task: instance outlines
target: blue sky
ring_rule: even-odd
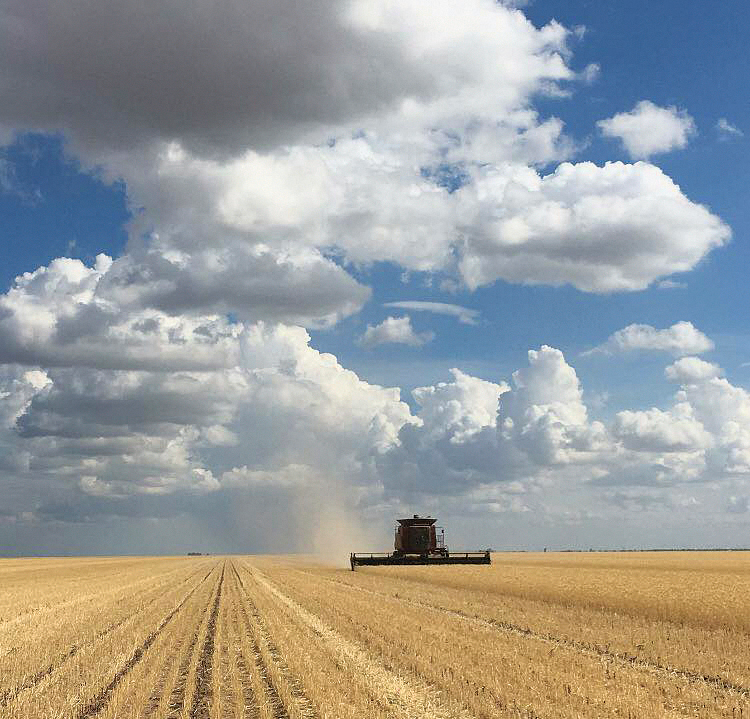
[[[257,512],[331,493],[343,497],[335,518],[376,528],[398,511],[440,511],[468,533],[468,518],[481,517],[484,544],[605,544],[608,517],[627,514],[627,527],[664,525],[651,543],[732,545],[750,514],[750,334],[748,327],[750,112],[746,43],[750,22],[746,3],[532,2],[517,11],[482,0],[459,7],[447,0],[426,13],[418,5],[336,3],[312,17],[284,2],[268,17],[268,47],[246,49],[255,9],[217,3],[212,35],[189,88],[179,74],[201,18],[170,2],[156,19],[133,13],[119,31],[134,51],[121,58],[92,43],[87,68],[76,68],[74,47],[89,35],[86,5],[72,0],[54,10],[74,19],[65,28],[27,16],[20,2],[0,13],[0,37],[25,23],[49,43],[17,43],[8,55],[0,127],[8,141],[0,153],[0,285],[8,292],[18,275],[49,266],[39,279],[8,295],[0,310],[6,432],[0,438],[0,492],[5,486],[0,534],[44,528],[18,552],[47,551],[57,536],[84,553],[100,527],[116,522],[118,541],[144,552],[164,543],[163,525],[150,541],[141,534],[159,518],[228,548],[268,549],[252,531],[225,532],[231,496]],[[606,136],[598,122],[635,112],[645,100],[661,113],[671,137],[637,158],[625,133]],[[532,188],[568,161],[576,174],[569,184],[518,205],[496,178]],[[408,301],[446,303],[476,310],[476,324],[428,311],[384,306]],[[464,187],[434,188],[424,168],[450,156]],[[623,162],[618,176],[583,178],[584,163]],[[648,326],[644,335],[585,354],[631,324]],[[664,368],[693,354],[704,362],[669,382]],[[560,235],[547,200],[579,219]],[[304,48],[286,44],[283,35],[299,24],[310,29]],[[648,196],[658,192],[681,209],[660,215]],[[511,219],[541,231],[506,239]],[[675,337],[677,322],[690,322],[699,340]],[[616,218],[617,192],[632,199],[626,218]],[[662,132],[644,113],[637,136]],[[534,146],[523,137],[550,130],[549,145]],[[695,528],[696,507],[719,529]],[[175,54],[164,58],[160,33],[168,34]],[[731,240],[718,248],[721,222],[731,230]],[[91,271],[100,252],[117,260]],[[401,403],[382,393],[381,387],[399,387]],[[546,344],[563,354],[528,356]],[[388,317],[409,323],[396,337]],[[191,391],[173,388],[193,371]],[[294,511],[279,516],[279,525],[295,524]],[[125,10],[107,2],[114,23]],[[120,402],[125,420],[108,419]],[[596,205],[575,205],[587,191]],[[333,354],[334,369],[316,351]],[[54,264],[62,256],[84,264]],[[162,409],[144,400],[162,396]]]

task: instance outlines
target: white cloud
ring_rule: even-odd
[[[0,361],[51,366],[86,366],[107,369],[209,369],[236,364],[238,325],[231,324],[224,315],[231,310],[240,319],[303,320],[312,326],[329,324],[341,315],[356,311],[369,292],[332,263],[319,257],[287,259],[245,255],[246,261],[235,267],[227,256],[202,252],[202,262],[194,264],[181,258],[168,259],[152,252],[139,260],[128,254],[114,261],[100,254],[92,268],[76,259],[58,258],[46,266],[18,277],[9,291],[0,297]],[[186,343],[193,345],[190,353],[185,352]],[[203,309],[203,314],[193,314],[194,309]]]
[[[0,433],[0,454],[14,462],[0,461],[0,473],[35,477],[36,486],[47,484],[68,495],[71,505],[40,504],[35,515],[71,521],[110,512],[140,513],[180,511],[182,495],[228,497],[227,502],[246,502],[245,517],[253,515],[253,502],[287,506],[332,494],[361,509],[428,503],[442,496],[462,511],[509,514],[528,511],[550,518],[580,505],[599,511],[655,512],[687,502],[679,485],[691,481],[690,497],[704,506],[711,496],[704,483],[750,475],[750,402],[747,392],[718,377],[719,368],[694,357],[682,357],[666,370],[667,377],[682,383],[672,407],[619,411],[609,429],[590,415],[578,375],[559,350],[545,346],[528,353],[528,365],[512,374],[512,384],[488,381],[454,369],[450,380],[415,389],[416,417],[400,399],[399,391],[369,384],[341,366],[333,356],[312,349],[304,328],[246,322],[234,340],[236,364],[198,371],[113,370],[76,367],[7,371],[0,385],[8,413]],[[183,347],[188,354],[197,340],[188,336]]]
[[[185,492],[216,492],[222,485],[208,459],[240,466],[252,455],[260,465],[251,471],[270,471],[269,466],[313,461],[329,467],[338,458],[385,451],[398,444],[399,431],[406,422],[420,424],[399,397],[399,391],[370,385],[339,365],[335,358],[312,349],[305,329],[270,323],[229,323],[224,316],[191,314],[174,315],[118,301],[132,299],[108,276],[116,264],[101,255],[92,269],[77,260],[61,259],[22,277],[1,300],[0,336],[4,362],[27,365],[0,378],[3,423],[0,429],[0,453],[15,460],[1,462],[0,471],[33,472],[39,479],[95,498],[128,501],[141,494],[160,498]]]
[[[359,340],[359,344],[366,348],[371,349],[382,344],[403,344],[415,347],[421,346],[434,339],[434,333],[429,331],[418,333],[414,331],[409,316],[399,317],[390,316],[377,325],[368,325],[365,331]]]
[[[731,123],[724,117],[718,119],[716,125],[716,129],[719,135],[720,139],[728,139],[734,137],[743,137],[744,133],[737,127]]]
[[[453,376],[452,382],[414,389],[412,393],[419,407],[418,415],[424,424],[424,430],[432,440],[450,435],[450,441],[456,443],[465,442],[483,429],[496,427],[500,396],[510,389],[506,383],[498,384],[473,377],[454,368],[451,372]]]
[[[499,278],[512,282],[555,285],[570,284],[585,291],[606,292],[644,289],[660,277],[692,267],[712,248],[720,246],[730,238],[729,229],[703,207],[691,203],[662,171],[652,165],[607,163],[603,168],[590,163],[563,163],[553,174],[542,177],[529,170],[515,172],[511,177],[491,170],[471,187],[463,188],[461,192],[476,193],[478,200],[502,197],[502,202],[491,211],[477,213],[480,221],[466,237],[460,249],[459,267],[465,282],[472,288],[493,282]]]
[[[683,289],[687,287],[687,283],[680,282],[670,279],[666,279],[658,282],[657,287],[661,289]]]
[[[48,367],[83,366],[105,369],[211,369],[236,364],[236,338],[240,327],[230,325],[226,318],[216,315],[199,317],[171,315],[137,305],[129,307],[118,302],[117,294],[104,289],[113,272],[113,261],[105,255],[99,255],[92,268],[75,259],[58,258],[46,266],[20,276],[8,292],[0,297],[0,361],[37,365]],[[189,354],[184,351],[187,344],[193,345]]]
[[[691,323],[687,321],[681,321],[665,329],[657,329],[652,326],[644,324],[632,324],[612,334],[605,343],[584,353],[584,355],[599,353],[608,354],[637,351],[662,351],[670,353],[677,357],[694,354],[700,354],[714,349],[714,343]]]
[[[353,139],[340,138],[333,147],[298,148],[263,157],[251,152],[226,163],[199,161],[181,152],[162,155],[154,173],[128,183],[135,197],[158,198],[157,209],[139,218],[138,232],[147,232],[147,221],[164,228],[154,249],[161,255],[176,251],[189,268],[182,271],[178,297],[207,302],[213,295],[187,292],[188,281],[206,283],[219,300],[243,278],[270,275],[271,281],[260,286],[286,290],[294,263],[275,260],[302,246],[309,253],[333,247],[352,263],[363,264],[387,260],[410,270],[455,273],[472,289],[501,279],[520,283],[572,285],[586,291],[605,292],[642,289],[661,277],[691,269],[706,253],[729,240],[730,230],[704,207],[692,203],[662,171],[652,165],[610,163],[601,168],[591,163],[565,164],[545,177],[523,163],[467,165],[465,155],[456,157],[455,167],[466,166],[466,185],[449,193],[434,176],[414,173],[414,165],[442,167],[438,154],[444,151],[432,136],[428,145],[415,137],[411,145],[368,133]],[[209,263],[239,268],[260,262],[245,248],[260,242],[261,272],[234,277],[219,273],[214,283],[198,272]],[[344,285],[345,275],[333,283],[335,264],[329,267],[330,281],[322,273],[313,288],[340,287],[342,313],[362,302],[363,288]],[[176,268],[147,263],[155,281],[166,271],[167,301],[173,301]],[[207,235],[220,242],[220,250],[206,251],[202,246]],[[271,191],[275,176],[297,178]],[[276,266],[292,266],[285,275]]]
[[[319,352],[309,346],[310,337],[301,327],[267,326],[261,323],[247,328],[241,339],[244,365],[253,376],[252,405],[246,409],[258,418],[253,420],[261,426],[277,413],[285,417],[283,432],[299,432],[293,442],[290,436],[289,446],[300,445],[300,462],[307,462],[314,446],[316,454],[323,450],[335,452],[338,443],[345,442],[364,451],[375,449],[382,452],[397,444],[399,431],[405,423],[420,423],[410,413],[407,405],[400,401],[400,391],[395,388],[384,388],[364,382],[353,372],[342,367],[333,355]],[[305,434],[312,438],[313,445],[306,449],[302,440]],[[326,442],[320,440],[328,434]]]
[[[413,497],[453,497],[458,507],[480,513],[514,511],[522,506],[545,515],[549,510],[544,501],[545,488],[556,486],[574,491],[583,479],[603,473],[601,464],[606,461],[614,446],[602,424],[589,418],[578,378],[559,350],[544,346],[529,352],[529,366],[513,373],[513,387],[504,382],[494,383],[452,369],[454,380],[413,390],[423,424],[405,426],[401,433],[401,445],[378,458],[378,473],[389,495]],[[525,494],[523,503],[513,502],[513,495]]]
[[[614,436],[623,442],[628,449],[651,452],[695,451],[711,446],[712,437],[695,417],[692,406],[685,402],[676,404],[668,413],[655,408],[644,411],[622,411],[617,414],[613,429]]]
[[[589,63],[581,73],[581,78],[585,85],[592,85],[598,80],[601,74],[601,66],[597,63]]]
[[[722,375],[722,369],[716,364],[705,361],[697,357],[683,357],[665,369],[665,377],[673,382],[686,383],[705,380]]]
[[[170,0],[152,14],[124,3],[104,3],[98,20],[118,29],[79,64],[80,38],[93,36],[84,24],[73,27],[61,20],[76,13],[53,2],[43,14],[16,2],[0,19],[0,40],[8,50],[9,68],[25,91],[3,105],[2,124],[66,131],[72,149],[110,178],[124,178],[132,205],[139,209],[130,228],[136,245],[150,237],[147,250],[121,259],[115,271],[144,302],[164,311],[231,312],[248,320],[267,319],[320,327],[358,310],[369,293],[329,257],[359,264],[390,260],[406,269],[457,275],[470,289],[497,281],[571,286],[594,292],[638,290],[667,275],[691,269],[707,252],[729,240],[729,229],[706,209],[690,201],[670,179],[654,166],[566,164],[544,177],[532,168],[569,157],[575,150],[557,117],[541,118],[530,104],[539,92],[558,93],[576,77],[565,64],[570,33],[555,22],[537,30],[522,14],[487,0],[442,0],[426,10],[421,2],[335,2],[320,14],[290,3],[273,9],[280,26],[264,24],[265,3],[240,7],[223,0],[201,10],[200,23],[227,30],[221,43],[210,34],[211,60],[184,83],[177,80],[191,67],[198,18],[180,12],[180,3]],[[131,54],[114,65],[106,48],[123,34],[139,41]],[[305,27],[305,43],[287,43],[284,29]],[[33,30],[34,42],[20,42],[11,28],[20,25]],[[280,83],[268,66],[284,62],[284,82]],[[173,41],[167,59],[158,27]],[[145,61],[155,72],[142,72]],[[81,101],[65,102],[71,93]]]
[[[603,425],[597,421],[591,422],[583,398],[583,393],[576,371],[565,360],[563,353],[559,350],[548,346],[543,346],[538,350],[529,350],[529,366],[513,373],[514,390],[506,400],[507,419],[504,428],[506,439],[511,439],[518,444],[532,461],[541,465],[564,464],[577,461],[590,461],[591,453],[597,453],[604,447],[607,441]]]
[[[383,303],[383,307],[395,308],[416,311],[423,311],[456,317],[462,324],[476,325],[479,315],[479,311],[458,305],[440,302],[416,301],[396,301]]]
[[[24,88],[11,99],[0,94],[5,126],[66,131],[94,151],[104,146],[119,148],[178,138],[201,152],[285,144],[302,135],[327,133],[345,123],[361,127],[371,115],[394,112],[410,115],[423,106],[450,114],[465,106],[470,114],[492,107],[499,111],[512,106],[542,84],[571,76],[559,54],[566,41],[566,31],[555,22],[538,31],[523,15],[486,0],[442,0],[426,9],[421,2],[337,0],[324,8],[267,0],[246,4],[218,0],[187,14],[179,0],[169,0],[149,10],[133,2],[103,2],[96,16],[87,13],[85,0],[47,1],[32,11],[24,1],[12,0],[0,16],[0,37],[14,81],[8,85]],[[195,63],[195,43],[202,45],[201,62]],[[82,62],[80,47],[90,48]]]
[[[636,105],[632,111],[617,114],[610,118],[596,122],[600,130],[606,136],[620,139],[631,158],[638,159],[645,159],[653,155],[685,147],[689,139],[696,131],[694,120],[688,113],[673,106],[660,107],[649,101],[643,100]]]
[[[675,406],[686,405],[710,435],[712,447],[705,455],[705,477],[719,479],[735,476],[747,476],[750,472],[750,394],[743,388],[732,385],[727,379],[704,372],[702,376],[694,372],[690,376],[681,378],[682,386],[677,393]]]

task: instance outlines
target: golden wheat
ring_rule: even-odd
[[[514,717],[561,719],[580,717],[750,717],[750,557],[744,553],[554,554],[494,554],[492,567],[378,567],[349,572],[299,557],[155,558],[0,561],[0,715],[9,719],[122,719],[180,718],[341,719]]]

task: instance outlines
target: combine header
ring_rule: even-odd
[[[413,518],[399,519],[395,531],[395,551],[391,553],[351,553],[350,558],[352,572],[357,566],[396,565],[491,564],[490,550],[469,552],[451,553],[445,545],[443,528],[435,528],[436,519],[414,515]]]

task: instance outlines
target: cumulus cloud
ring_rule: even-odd
[[[661,107],[647,100],[642,100],[629,112],[622,112],[605,120],[599,120],[596,124],[604,136],[618,138],[632,159],[646,159],[654,155],[685,147],[690,137],[696,133],[695,122],[688,113],[673,106]]]
[[[610,118],[596,122],[603,135],[619,139],[632,159],[645,159],[653,155],[685,147],[689,139],[696,131],[694,120],[686,111],[673,106],[661,107],[647,100],[642,100],[630,111],[617,114]]]
[[[537,93],[558,93],[575,74],[566,66],[568,31],[555,23],[536,29],[522,14],[487,0],[443,0],[426,11],[420,2],[335,2],[320,12],[294,4],[276,7],[269,24],[264,3],[243,7],[227,2],[200,5],[188,13],[171,0],[155,11],[107,1],[94,16],[40,1],[33,12],[26,3],[12,3],[0,18],[9,72],[25,90],[4,105],[4,124],[66,132],[71,149],[109,178],[124,178],[132,206],[142,208],[130,226],[133,239],[147,238],[157,258],[146,252],[129,272],[148,281],[142,289],[152,303],[167,311],[245,311],[247,319],[275,319],[314,326],[333,322],[359,308],[368,294],[331,257],[357,264],[390,261],[410,270],[455,274],[470,289],[499,280],[537,284],[570,284],[585,291],[606,292],[641,289],[669,274],[691,269],[707,252],[729,240],[729,229],[706,209],[690,201],[663,172],[649,165],[564,164],[552,174],[540,175],[533,167],[564,159],[575,151],[558,118],[541,118],[530,104]],[[116,28],[81,65],[77,58],[82,37],[99,36],[85,23],[71,23],[59,13]],[[125,59],[106,51],[126,36],[138,39]],[[207,26],[227,34],[204,33],[200,67],[194,67],[196,31]],[[163,36],[171,38],[169,58],[164,56]],[[289,42],[305,26],[304,42]],[[284,82],[273,72],[283,62]],[[142,62],[157,70],[144,73]]]
[[[564,163],[551,175],[542,177],[526,171],[509,178],[491,173],[477,187],[478,191],[502,193],[503,203],[484,224],[467,237],[459,264],[465,280],[471,288],[500,279],[517,282],[558,285],[568,283],[587,291],[602,292],[643,289],[657,278],[669,274],[669,268],[690,268],[711,248],[723,244],[729,237],[729,229],[703,208],[688,201],[673,182],[653,165],[608,163],[603,168],[590,163],[570,164]]]
[[[416,301],[397,301],[384,303],[385,307],[402,309],[414,311],[423,311],[456,317],[461,323],[472,325],[476,324],[479,316],[479,311],[458,305],[440,302]]]
[[[262,323],[243,323],[233,339],[235,364],[200,370],[98,369],[79,364],[48,369],[6,369],[0,384],[5,412],[0,437],[1,456],[15,459],[0,463],[0,475],[30,476],[62,499],[39,504],[35,516],[77,521],[104,513],[160,514],[186,510],[186,501],[241,502],[251,517],[254,501],[269,507],[293,507],[333,493],[352,509],[392,512],[405,505],[427,506],[438,497],[466,511],[512,515],[531,511],[546,516],[581,500],[605,513],[608,505],[636,512],[681,505],[680,483],[691,482],[691,494],[701,499],[700,483],[750,474],[750,400],[746,391],[719,377],[718,368],[694,357],[682,357],[667,369],[667,376],[681,384],[672,407],[619,411],[609,428],[591,416],[578,375],[560,350],[546,346],[528,352],[528,364],[512,374],[511,383],[489,381],[454,368],[451,379],[413,390],[415,415],[401,399],[399,390],[371,385],[340,365],[336,358],[311,348],[304,328]],[[660,495],[634,491],[633,486],[659,488]],[[186,338],[187,354],[198,340]],[[20,503],[13,511],[29,510]]]
[[[466,169],[466,183],[452,192],[429,174],[414,175],[414,163],[430,166],[443,151],[433,136],[429,146],[393,144],[378,134],[365,134],[352,138],[340,138],[334,145],[283,150],[271,157],[248,153],[229,162],[198,161],[181,150],[160,155],[157,172],[130,180],[131,191],[138,197],[157,199],[156,208],[137,221],[144,234],[150,221],[162,228],[158,245],[162,254],[171,248],[197,267],[205,265],[200,248],[206,235],[227,246],[217,254],[237,257],[240,267],[249,261],[231,250],[242,237],[244,244],[259,243],[270,265],[277,254],[287,255],[292,247],[314,252],[333,249],[352,263],[364,264],[387,260],[410,270],[455,273],[471,289],[503,279],[512,282],[555,285],[570,284],[585,291],[604,292],[638,290],[671,273],[689,270],[712,249],[728,241],[730,230],[705,208],[690,201],[670,178],[653,165],[609,163],[602,167],[590,163],[564,164],[547,176],[522,163],[484,163]],[[360,299],[355,286],[343,293],[350,306]],[[189,195],[201,197],[199,206],[184,212]]]
[[[175,316],[197,312],[231,313],[239,319],[276,321],[315,327],[326,327],[360,310],[371,291],[356,281],[338,265],[313,248],[280,248],[273,251],[266,246],[239,243],[182,251],[157,239],[146,252],[135,251],[118,258],[103,279],[102,290],[124,304],[150,307]]]
[[[421,346],[434,339],[434,333],[429,331],[418,333],[414,331],[409,316],[399,317],[390,316],[377,325],[368,325],[365,331],[358,341],[361,346],[370,349],[383,344],[403,344],[415,347]]]
[[[661,351],[670,353],[678,357],[686,355],[705,353],[714,349],[714,343],[691,323],[687,321],[681,321],[665,329],[657,329],[650,325],[642,324],[632,324],[612,334],[605,343],[585,352],[584,356],[597,353],[610,354],[637,351]],[[693,358],[679,366],[687,368],[699,361]]]
[[[107,0],[92,14],[84,0],[71,0],[64,4],[40,0],[34,3],[10,2],[0,17],[0,41],[6,49],[13,80],[5,85],[14,102],[2,96],[6,126],[70,132],[81,144],[119,146],[179,138],[201,151],[285,143],[303,133],[352,122],[360,124],[370,115],[400,109],[404,103],[455,105],[469,98],[476,107],[478,86],[492,94],[481,102],[506,107],[542,80],[564,78],[569,74],[556,51],[565,42],[565,30],[554,24],[539,32],[520,14],[481,0],[464,3],[446,0],[426,11],[421,2],[331,2],[325,8],[290,2],[202,2],[188,12],[180,2],[170,0],[155,8]],[[528,64],[507,67],[510,59],[528,55]],[[79,49],[90,48],[82,60]]]
[[[722,374],[722,370],[717,364],[708,362],[697,357],[683,357],[672,364],[665,369],[665,376],[672,381],[682,383],[687,383],[709,379],[713,377],[717,377]]]
[[[500,396],[511,389],[506,383],[498,384],[473,377],[455,368],[451,370],[453,381],[447,383],[441,382],[434,386],[421,387],[414,389],[412,393],[419,407],[418,416],[422,420],[425,431],[431,439],[449,436],[452,443],[463,443],[484,429],[496,427]]]
[[[607,440],[603,425],[599,422],[590,420],[587,408],[583,401],[583,391],[575,369],[567,363],[561,350],[544,345],[538,350],[529,350],[529,367],[513,372],[514,391],[507,399],[507,419],[504,426],[507,438],[513,438],[530,458],[537,464],[546,465],[564,464],[586,459],[603,447]]]
[[[702,381],[684,384],[677,395],[679,401],[688,401],[694,408],[697,416],[706,428],[715,436],[716,451],[706,460],[710,462],[710,468],[719,475],[747,474],[750,470],[750,395],[744,388],[733,385],[725,378],[710,377]]]
[[[308,127],[334,123],[395,103],[408,93],[429,95],[435,91],[434,79],[406,56],[403,48],[389,33],[367,33],[345,2],[328,3],[324,8],[299,3],[257,2],[243,5],[227,1],[201,2],[187,11],[181,3],[171,0],[156,7],[105,0],[93,14],[85,0],[70,0],[64,4],[41,1],[6,3],[0,18],[0,41],[9,53],[5,61],[13,70],[13,80],[4,85],[4,93],[13,93],[16,103],[4,112],[5,124],[22,128],[72,132],[80,142],[121,146],[158,138],[183,137],[200,149],[275,142]]]
[[[78,259],[58,258],[46,266],[19,276],[8,292],[0,297],[0,361],[51,366],[79,365],[107,369],[209,369],[236,363],[236,338],[240,328],[227,320],[226,313],[233,312],[237,318],[300,321],[313,325],[326,325],[358,308],[369,292],[333,264],[321,258],[288,259],[286,268],[277,258],[252,257],[239,268],[219,253],[203,253],[201,266],[151,252],[139,260],[131,254],[115,260],[100,254],[91,268]],[[292,284],[297,288],[293,296],[287,292]]]
[[[490,382],[453,369],[453,380],[413,390],[421,425],[403,426],[400,445],[377,458],[378,473],[388,494],[404,497],[417,504],[430,501],[436,496],[476,513],[523,512],[531,510],[547,515],[544,497],[553,485],[573,493],[584,479],[603,473],[601,465],[615,446],[602,423],[590,418],[582,399],[582,389],[576,373],[559,350],[544,346],[529,352],[529,364],[513,374],[512,383]]]
[[[678,404],[668,413],[655,408],[644,411],[624,411],[617,414],[613,429],[614,436],[621,441],[629,449],[643,451],[666,452],[700,450],[711,445],[711,436],[695,417],[691,405],[683,402]]]
[[[399,397],[399,390],[370,385],[339,365],[335,358],[310,348],[308,334],[301,328],[261,324],[245,325],[234,337],[236,365],[198,371],[160,368],[155,370],[92,369],[85,362],[44,372],[33,370],[7,375],[2,385],[6,429],[0,443],[26,452],[26,471],[33,471],[36,477],[98,497],[166,496],[182,492],[210,493],[237,483],[243,466],[253,478],[289,465],[312,463],[320,471],[357,456],[386,451],[399,443],[399,432],[405,423],[420,424]],[[187,338],[181,346],[187,355],[201,341]],[[248,457],[253,457],[256,466],[248,465]],[[222,464],[229,469],[217,473]]]
[[[113,295],[100,291],[114,265],[110,257],[99,254],[93,268],[76,259],[58,258],[48,265],[18,277],[13,287],[0,298],[0,361],[50,367],[81,366],[104,369],[210,369],[234,364],[236,360],[236,337],[239,330],[221,316],[174,316],[136,304],[130,307],[118,303]],[[189,344],[191,353],[184,352]]]

